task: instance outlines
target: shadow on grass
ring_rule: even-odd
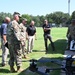
[[[45,50],[33,50],[33,52],[45,52]]]
[[[56,40],[54,43],[55,47],[55,51],[52,51],[51,44],[49,44],[48,48],[48,52],[49,54],[54,53],[58,54],[56,53],[64,54],[65,49],[66,51],[66,46],[67,44],[65,39],[58,39],[60,40]]]
[[[1,58],[3,56],[1,55],[0,55]]]
[[[62,62],[62,58],[61,57],[58,57],[58,58],[48,58],[48,57],[41,57],[39,60],[38,59],[36,63],[37,63],[37,66],[36,67],[39,69],[39,71],[45,73],[45,70],[47,69],[50,68],[51,70],[52,68],[58,68],[58,67],[61,68],[61,66],[62,65],[61,62]],[[21,73],[19,73],[18,75],[41,75],[41,74],[39,74],[37,71],[33,72],[29,70],[29,67],[21,72]],[[54,73],[54,70],[52,71],[53,72],[53,74],[50,72],[51,75],[60,75],[60,71],[61,69],[58,69],[59,70],[59,72],[56,70],[56,72]],[[38,66],[38,67],[37,66]],[[45,74],[44,74],[45,75]]]
[[[56,40],[54,43],[55,49],[55,51],[52,51],[51,44],[48,45],[48,50],[47,54],[52,54],[55,53],[53,54],[61,53],[59,54],[64,54],[65,49],[66,51],[66,46],[67,44],[65,39],[58,39],[60,40]],[[33,50],[33,52],[45,52],[45,50]],[[48,42],[49,42],[49,41],[48,40]]]
[[[7,69],[0,69],[0,73],[9,73],[11,72]]]
[[[36,75],[31,71],[29,70],[29,66],[28,68],[19,73],[18,75]]]

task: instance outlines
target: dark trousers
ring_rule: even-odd
[[[66,49],[70,49],[70,44],[72,40],[71,36],[69,36],[68,39],[68,48]]]
[[[72,40],[74,40],[75,42],[75,39],[70,38],[72,37],[70,35],[68,38],[68,49],[67,47],[68,51],[70,48],[70,44]],[[75,43],[74,41],[72,48],[74,48],[75,44]]]
[[[45,35],[44,35],[45,47],[46,51],[48,51],[48,50],[47,44],[48,38],[51,43],[52,50],[55,50],[54,43],[53,44],[52,39],[50,35],[51,34],[47,34]]]

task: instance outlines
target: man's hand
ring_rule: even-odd
[[[45,29],[44,27],[44,31],[47,31],[46,27]]]
[[[22,46],[25,46],[25,43],[23,42],[21,42]]]
[[[26,37],[26,40],[28,40],[28,37]]]

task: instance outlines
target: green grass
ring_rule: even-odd
[[[66,46],[66,36],[67,28],[52,28],[52,29],[51,33],[53,42],[54,42],[56,51],[52,51],[50,44],[49,46],[50,42],[48,41],[49,48],[48,46],[49,50],[48,54],[45,54],[44,40],[43,37],[43,32],[42,28],[37,28],[37,40],[35,40],[34,49],[33,48],[33,53],[27,55],[31,58],[29,59],[41,59],[42,57],[47,58],[61,58],[59,59],[63,58],[63,56]],[[29,62],[22,62],[22,69],[23,67],[24,71],[20,73],[10,73],[9,70],[10,69],[8,64],[4,67],[0,67],[0,75],[38,75],[40,74],[29,72],[28,74],[27,70],[29,66]],[[43,64],[39,63],[38,64],[38,65],[43,66],[44,65],[45,67],[45,65],[49,67],[50,65],[50,67],[57,66],[57,65],[50,63],[41,63]],[[51,72],[51,75],[60,75],[60,71],[58,70],[59,71],[55,71]],[[0,62],[2,58],[2,56],[1,58],[2,54],[2,52],[0,49]],[[25,60],[30,60],[28,59],[22,59]],[[9,59],[10,58],[6,59],[9,60]],[[16,69],[16,66],[15,67]]]

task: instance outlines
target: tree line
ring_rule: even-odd
[[[40,27],[42,26],[44,20],[47,19],[49,22],[50,23],[53,25],[55,25],[57,27],[60,25],[64,26],[68,26],[71,22],[72,19],[75,19],[75,11],[73,11],[72,15],[67,14],[69,13],[64,13],[59,11],[58,13],[58,11],[53,13],[47,14],[44,16],[45,15],[38,16],[40,15],[35,16],[26,14],[22,14],[21,16],[20,23],[22,20],[22,18],[26,18],[28,20],[28,24],[30,24],[30,21],[33,20],[35,21],[35,26]],[[6,16],[10,17],[12,21],[13,17],[13,14],[10,13],[0,12],[0,26]]]

